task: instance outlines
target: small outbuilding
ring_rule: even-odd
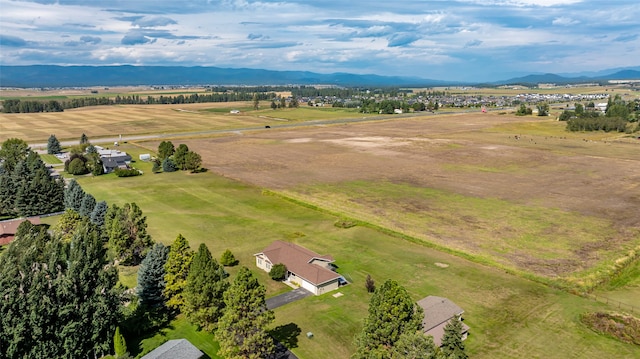
[[[140,154],[139,157],[140,160],[143,161],[149,161],[151,158],[150,154]]]
[[[186,339],[175,339],[168,341],[142,357],[142,359],[200,359],[205,356],[202,352]]]

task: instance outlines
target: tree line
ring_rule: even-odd
[[[576,103],[574,111],[566,110],[559,116],[559,120],[567,122],[566,129],[573,132],[578,131],[632,132],[640,131],[640,125],[632,125],[637,122],[640,115],[640,102],[636,101],[624,101],[618,94],[613,97],[609,97],[604,114],[594,108],[594,103],[589,103],[586,109],[582,104]]]
[[[50,177],[50,171],[35,151],[31,150],[25,141],[17,138],[10,138],[2,143],[0,150],[0,217],[6,217],[11,218],[32,216],[57,212],[63,210],[64,180]]]

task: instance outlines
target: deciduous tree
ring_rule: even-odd
[[[178,169],[185,170],[186,158],[188,152],[189,154],[189,149],[187,145],[185,144],[180,144],[176,150],[173,156],[173,161],[177,167]]]
[[[27,143],[23,140],[16,138],[11,138],[4,141],[0,147],[0,159],[2,163],[3,170],[6,172],[12,172],[17,163],[21,160],[26,158],[30,149]]]
[[[200,166],[201,166],[202,162],[201,156],[197,153],[192,151],[189,151],[185,156],[185,165],[184,163],[185,170],[189,170],[193,172],[197,171]]]
[[[109,247],[116,258],[126,265],[135,265],[140,263],[153,243],[146,230],[147,226],[146,219],[141,210],[135,203],[125,203],[122,209],[116,205],[112,205],[105,216],[105,226],[109,240]]]
[[[432,337],[425,335],[425,333],[421,331],[415,331],[411,332],[406,332],[400,335],[399,339],[395,344],[390,355],[392,359],[436,359],[437,357],[438,351]]]
[[[173,155],[175,151],[174,144],[170,141],[162,141],[159,146],[158,149],[158,159],[163,160]]]

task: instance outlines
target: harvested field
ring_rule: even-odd
[[[640,244],[640,225],[637,220],[637,210],[640,206],[640,142],[620,142],[603,139],[603,134],[573,134],[564,132],[563,124],[545,119],[474,113],[363,123],[264,131],[217,138],[181,141],[202,155],[205,167],[222,175],[281,192],[289,196],[371,223],[377,224],[440,246],[467,253],[499,265],[550,278],[563,277],[587,286],[584,280]],[[533,125],[542,129],[529,134],[521,131]]]

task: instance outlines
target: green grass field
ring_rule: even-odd
[[[408,289],[413,298],[417,300],[427,295],[447,296],[466,310],[465,321],[471,328],[471,335],[465,343],[471,356],[475,358],[502,358],[525,357],[554,358],[566,357],[595,358],[637,358],[638,348],[595,333],[581,324],[578,318],[582,312],[608,309],[605,304],[573,295],[482,265],[364,227],[342,229],[333,225],[337,217],[294,204],[275,196],[267,195],[260,189],[222,178],[211,173],[189,174],[184,172],[151,174],[149,163],[136,162],[136,166],[146,171],[142,177],[117,178],[112,175],[79,178],[80,185],[98,199],[114,203],[136,202],[148,218],[149,232],[156,241],[170,244],[179,233],[183,234],[195,249],[199,243],[206,243],[216,258],[226,249],[231,249],[242,265],[249,267],[268,288],[268,297],[286,291],[288,287],[272,281],[268,275],[255,267],[253,255],[277,239],[290,240],[320,253],[333,255],[341,273],[353,282],[340,290],[345,295],[336,299],[330,294],[313,297],[276,309],[276,326],[287,329],[279,332],[300,358],[347,358],[354,351],[353,338],[360,329],[367,310],[369,296],[364,287],[364,279],[369,273],[379,285],[388,278],[396,280]],[[192,326],[175,323],[173,331],[189,338],[198,334]],[[151,348],[170,336],[166,331],[147,341],[141,342],[142,348]],[[126,149],[135,159],[138,152],[149,151],[133,147]],[[210,336],[196,346],[215,345]],[[126,282],[134,283],[131,273],[123,273]],[[314,332],[313,339],[306,338],[306,332]],[[435,263],[446,264],[448,268],[441,268]],[[234,274],[238,267],[229,270]]]

